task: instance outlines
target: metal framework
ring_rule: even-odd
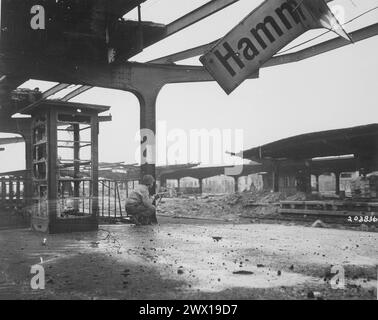
[[[213,42],[153,60],[147,63],[136,63],[120,60],[107,65],[91,63],[78,64],[70,61],[63,65],[52,61],[26,61],[21,57],[15,55],[11,56],[0,56],[0,75],[7,75],[0,78],[0,88],[8,93],[25,81],[31,79],[59,82],[59,84],[43,93],[43,99],[50,97],[73,84],[80,85],[61,99],[63,101],[68,101],[96,86],[129,91],[136,95],[140,103],[141,115],[140,126],[156,132],[156,99],[162,87],[167,84],[193,82],[214,81],[210,74],[201,66],[176,65],[175,62],[201,55],[212,47],[217,41]],[[124,30],[126,35],[137,27],[134,39],[123,38],[125,42],[132,41],[142,49],[152,44],[160,41],[238,2],[240,0],[213,0],[165,26],[139,21],[135,24],[119,20],[125,13],[145,2],[141,0],[130,1],[120,0],[112,1],[111,13],[118,17],[115,23],[119,24],[119,28]],[[299,61],[343,47],[349,44],[346,40],[338,37],[292,53],[276,55],[262,67],[271,67]],[[0,101],[2,108],[0,112],[0,127],[3,132],[21,133],[25,138],[29,126],[27,120],[14,120],[9,117],[15,112],[10,103],[2,94]],[[378,23],[351,32],[354,43],[378,35]],[[143,173],[151,173],[155,171],[155,165],[145,165],[150,168]],[[259,74],[252,74],[249,79],[257,79]],[[100,21],[95,19],[94,24]]]
[[[173,35],[173,34],[182,30],[206,18],[211,15],[212,15],[225,8],[240,0],[213,0],[194,10],[182,17],[169,24],[166,31],[166,37]]]
[[[182,17],[167,25],[165,35],[161,40],[174,34],[218,12],[239,1],[240,0],[212,0]],[[275,56],[263,66],[263,68],[301,61],[351,44],[340,36],[335,38],[301,50],[292,53],[279,55]],[[214,46],[218,39],[207,44],[199,46],[180,52],[149,61],[149,63],[164,65],[165,64],[171,65],[179,61],[202,55],[204,53]],[[378,24],[374,24],[367,27],[356,30],[350,33],[355,43],[378,35]],[[183,80],[176,82],[188,82],[211,81],[212,79],[203,75],[194,80],[186,69],[190,69],[190,67],[182,66],[177,66],[177,70],[187,74],[187,81]],[[61,99],[63,101],[68,101],[92,88],[92,86],[87,85],[83,85],[74,90]],[[62,83],[48,90],[44,94],[44,99],[68,87],[68,84]],[[251,79],[256,78],[256,75],[252,75]],[[330,2],[333,0],[328,0],[325,2]],[[200,66],[198,71],[203,68]],[[145,65],[148,69],[148,64]],[[206,71],[200,70],[204,73]]]
[[[0,145],[4,145],[20,143],[24,142],[24,139],[20,137],[12,137],[8,138],[0,138]]]
[[[222,10],[239,1],[240,0],[211,0],[202,6],[179,18],[166,26],[166,30],[164,36],[159,38],[160,41]],[[300,61],[326,52],[340,48],[349,44],[348,42],[340,38],[336,38],[324,42],[290,54],[276,55],[262,67],[268,67]],[[149,62],[155,64],[173,64],[176,62],[201,55],[212,47],[218,40],[213,41],[213,42],[163,57],[155,59]],[[376,24],[357,30],[351,33],[353,39],[355,43],[374,36],[378,35],[378,25]],[[193,78],[188,71],[191,67],[177,66],[177,71],[182,72],[185,79],[185,72],[188,79],[176,81],[179,82],[210,81],[213,79],[203,74]],[[69,93],[60,100],[64,101],[68,101],[92,88],[92,85],[83,85]],[[63,90],[68,88],[70,84],[64,83],[60,83],[42,94],[44,100]],[[132,6],[140,5],[140,1],[135,1],[135,4],[123,4],[119,1],[115,4],[114,8],[122,7],[120,12],[124,12]],[[205,73],[201,66],[196,71],[199,73]],[[148,64],[145,64],[146,68],[150,68]],[[250,78],[256,78],[255,74]],[[326,0],[327,3],[333,0]],[[117,12],[116,8],[113,12]]]

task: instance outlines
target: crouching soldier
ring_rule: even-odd
[[[126,202],[126,211],[132,218],[132,222],[138,225],[146,225],[154,223],[155,224],[157,223],[156,214],[156,208],[153,204],[153,202],[150,197],[149,189],[154,185],[155,179],[150,175],[145,175],[142,180],[140,184],[131,192]]]

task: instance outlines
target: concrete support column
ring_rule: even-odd
[[[273,181],[273,191],[275,192],[279,192],[279,166],[276,164],[275,163],[272,175]]]
[[[73,149],[74,159],[76,159],[80,160],[80,128],[79,124],[74,124],[73,127],[73,134],[74,138]],[[82,184],[78,181],[74,181],[74,210],[79,213],[79,209],[80,184]],[[75,161],[74,166],[74,177],[75,179],[79,178],[80,170],[80,163]],[[92,127],[92,131],[96,130],[95,127]],[[92,146],[91,150],[93,150],[93,143]],[[96,168],[92,168],[93,171]],[[84,184],[83,187],[84,189]]]
[[[239,191],[239,176],[234,176],[234,189],[235,193],[238,193]]]
[[[167,187],[167,179],[163,177],[161,177],[160,182],[161,187],[167,188],[165,187]]]
[[[180,179],[177,179],[177,187],[178,185],[177,189],[178,187],[178,191],[179,193],[181,188],[180,183]]]
[[[263,190],[266,191],[271,191],[273,188],[272,179],[272,175],[268,173],[267,174],[263,174],[262,176],[263,182]]]
[[[199,193],[202,194],[203,192],[203,179],[202,178],[198,179],[199,181]]]
[[[320,175],[318,174],[315,175],[316,183],[316,192],[320,192],[320,188],[319,179]]]
[[[334,173],[335,175],[336,180],[335,185],[336,196],[337,195],[341,194],[340,193],[340,172],[336,172]]]
[[[162,87],[160,84],[151,84],[146,82],[145,84],[140,86],[134,93],[137,97],[140,103],[140,113],[141,147],[141,179],[144,175],[148,174],[156,177],[155,171],[156,161],[156,105],[157,97]]]
[[[31,131],[29,135],[24,135],[25,145],[25,166],[26,170],[24,186],[24,200],[27,205],[31,204],[32,200],[33,193],[32,186],[32,173],[33,167],[32,163],[33,159],[32,150],[32,140]]]
[[[310,193],[312,192],[311,179],[311,169],[310,165],[306,165],[305,174],[305,191],[306,193]]]

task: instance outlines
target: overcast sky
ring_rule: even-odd
[[[157,103],[157,121],[166,123],[168,130],[183,129],[188,133],[192,129],[242,129],[244,133],[244,148],[249,148],[294,135],[315,131],[341,128],[378,122],[378,102],[378,36],[366,40],[298,63],[269,68],[261,70],[259,79],[246,81],[230,95],[226,95],[216,82],[168,85],[160,93]],[[100,141],[100,161],[124,161],[128,163],[135,163],[135,152],[138,145],[135,136],[139,126],[139,107],[137,99],[131,93],[95,88],[77,97],[72,101],[112,105],[113,122],[101,124]],[[240,0],[240,2],[194,26],[146,49],[131,60],[143,62],[209,42],[223,36],[262,1]],[[163,23],[168,23],[195,8],[207,2],[207,0],[151,0],[142,6],[143,19]],[[342,5],[345,11],[345,21],[349,20],[371,8],[378,6],[378,0],[334,0],[330,5]],[[22,146],[7,146],[5,152],[0,153],[0,171],[22,169],[24,165]],[[347,31],[352,31],[367,25],[378,22],[378,9],[345,26]],[[309,31],[294,43],[299,43],[325,31],[323,30]],[[31,87],[50,88],[53,84],[32,81],[27,84]],[[199,64],[198,58],[180,62],[180,64]],[[330,34],[319,39],[323,41],[334,36]],[[127,17],[133,17],[134,13],[130,13]]]

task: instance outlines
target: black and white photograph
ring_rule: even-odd
[[[210,317],[241,319],[245,301],[260,300],[367,300],[378,301],[378,0],[0,0],[0,300],[117,300],[133,306],[129,314],[136,319]]]

